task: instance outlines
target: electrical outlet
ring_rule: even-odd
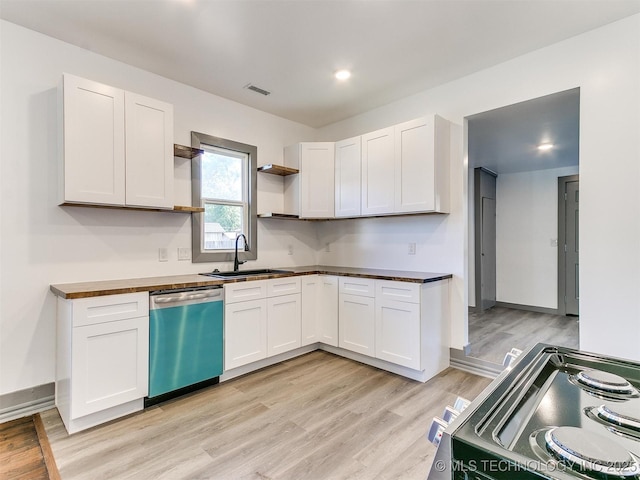
[[[191,259],[191,249],[189,248],[179,248],[177,249],[178,259],[180,261],[187,261]]]
[[[330,245],[329,241],[328,243],[327,241],[325,244],[325,252],[327,253],[331,252]]]
[[[167,262],[168,260],[168,249],[166,248],[159,248],[158,251],[158,261],[161,262]]]
[[[293,245],[288,245],[288,255],[293,255],[294,249],[293,250]]]
[[[416,243],[414,242],[412,242],[408,244],[408,254],[411,255],[415,255],[416,253]]]

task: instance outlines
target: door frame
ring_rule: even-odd
[[[579,181],[579,174],[558,177],[558,253],[557,257],[558,265],[558,276],[557,280],[558,292],[558,298],[557,302],[559,315],[566,315],[566,303],[565,299],[566,293],[565,283],[566,277],[566,272],[565,263],[566,263],[564,247],[566,240],[566,218],[565,199],[566,183]],[[578,233],[579,236],[579,228]]]

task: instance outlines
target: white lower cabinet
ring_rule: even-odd
[[[375,301],[374,294],[374,280],[360,278],[340,277],[339,282],[339,347],[362,354],[375,357],[375,333],[374,310]]]
[[[68,432],[73,433],[142,409],[144,397],[148,394],[148,341],[149,335],[148,292],[106,296],[69,300],[58,298],[57,323],[56,404]]]
[[[275,297],[267,299],[267,356],[272,356],[297,348],[301,346],[301,294],[294,294]]]
[[[381,359],[417,370],[420,370],[420,308],[419,304],[383,299],[376,299],[375,312],[375,322],[376,340],[375,357]]]
[[[302,276],[302,346],[308,345],[319,342],[333,346],[338,346],[338,280],[337,276],[319,275]]]
[[[225,362],[224,367],[226,371],[294,349],[301,346],[301,277],[286,277],[284,278],[233,283],[225,285],[225,320],[224,324],[225,340]]]
[[[267,302],[265,298],[257,300],[252,300],[229,304],[225,303],[224,329],[225,337],[224,367],[226,371],[267,357]]]

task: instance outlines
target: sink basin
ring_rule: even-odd
[[[254,270],[234,271],[202,273],[202,275],[218,278],[231,278],[251,276],[269,275],[289,273],[293,272],[289,270],[267,269],[256,269]]]

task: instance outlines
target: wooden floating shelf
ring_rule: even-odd
[[[81,207],[90,208],[113,209],[126,210],[147,211],[156,212],[179,213],[199,213],[204,212],[204,207],[179,206],[175,206],[171,209],[150,208],[123,206],[109,205],[99,205],[75,203],[66,202],[59,205],[62,206]]]
[[[191,147],[181,145],[177,144],[174,144],[174,156],[182,158],[192,159],[197,156],[203,154],[204,152],[203,150]]]
[[[300,220],[299,216],[297,215],[290,214],[276,213],[271,212],[267,213],[257,214],[258,218],[268,218],[283,219],[296,220]]]
[[[258,173],[259,172],[277,175],[282,176],[286,176],[296,174],[298,174],[300,170],[292,168],[274,164],[267,164],[257,168]]]

